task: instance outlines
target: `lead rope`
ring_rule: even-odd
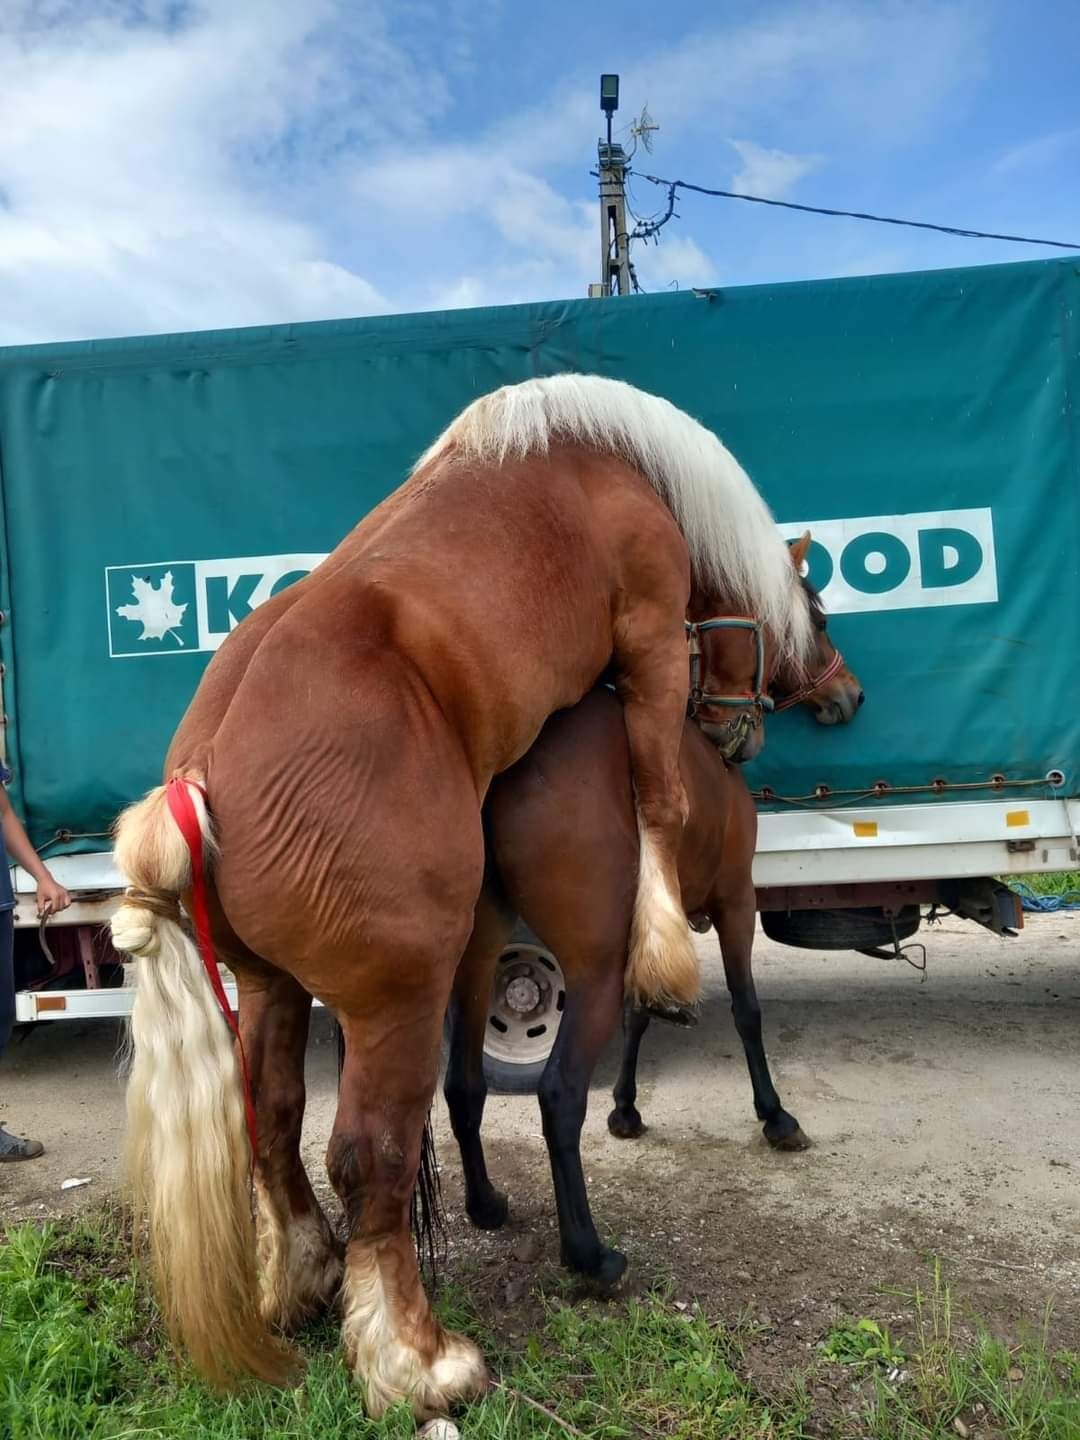
[[[200,956],[219,1007],[236,1041],[240,1062],[245,1113],[253,1164],[258,1154],[256,1118],[249,1072],[237,1019],[229,1003],[220,974],[213,945],[209,917],[206,881],[203,862],[203,835],[197,812],[187,787],[193,783],[206,802],[206,791],[195,782],[174,778],[167,783],[166,796],[170,811],[180,830],[190,853],[192,868],[192,904],[194,924]]]

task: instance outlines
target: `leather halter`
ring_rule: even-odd
[[[778,713],[802,703],[818,689],[832,679],[844,668],[845,662],[840,650],[836,650],[832,658],[822,671],[810,680],[801,688],[776,702],[773,708]]]
[[[764,677],[764,640],[761,622],[754,617],[733,616],[729,617],[715,617],[698,622],[685,622],[690,654],[690,697],[695,713],[699,706],[723,706],[772,711],[775,704],[763,687]],[[756,650],[756,663],[752,690],[729,695],[705,692],[700,683],[702,656],[701,635],[715,629],[741,629],[753,632]]]

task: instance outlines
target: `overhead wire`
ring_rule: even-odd
[[[675,197],[679,190],[708,196],[738,200],[817,215],[847,218],[932,231],[964,238],[973,238],[1049,247],[1080,252],[1080,243],[1004,233],[983,231],[978,229],[927,222],[830,207],[816,206],[716,188],[707,187],[680,180],[671,181],[657,176],[642,174],[640,178],[668,190],[667,207],[663,215],[644,223],[639,222],[637,231],[631,235],[631,239],[651,239],[675,214]]]

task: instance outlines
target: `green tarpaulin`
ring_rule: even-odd
[[[216,643],[254,605],[310,567],[376,502],[401,482],[414,458],[468,400],[503,383],[566,370],[600,371],[665,395],[714,429],[751,473],[788,534],[814,530],[813,574],[835,616],[831,629],[864,684],[869,699],[855,726],[826,731],[801,711],[774,718],[752,782],[798,798],[825,784],[844,799],[881,781],[927,800],[933,780],[984,785],[996,774],[1025,781],[1063,770],[1068,794],[1080,791],[1080,446],[1075,394],[1080,375],[1080,268],[1070,260],[916,274],[0,350],[0,546],[8,758],[35,843],[69,832],[53,849],[96,849],[119,807],[157,781],[165,746]],[[984,799],[990,789],[944,793]]]

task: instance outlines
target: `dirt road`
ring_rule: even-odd
[[[749,1308],[796,1346],[838,1312],[859,1313],[882,1284],[926,1284],[928,1256],[943,1256],[958,1290],[1002,1334],[1036,1321],[1050,1300],[1063,1338],[1076,1342],[1080,1313],[1080,915],[1032,917],[1019,939],[1002,941],[952,920],[925,935],[929,961],[925,980],[907,964],[791,950],[759,939],[755,960],[771,1063],[780,1095],[815,1143],[804,1155],[773,1154],[759,1135],[740,1047],[730,1021],[715,941],[702,940],[708,981],[701,1025],[692,1033],[654,1025],[643,1048],[639,1105],[650,1129],[639,1142],[618,1142],[605,1132],[615,1049],[599,1069],[583,1148],[598,1222],[628,1250],[637,1277],[674,1275],[677,1286],[723,1312]],[[48,1151],[40,1161],[0,1168],[0,1222],[44,1216],[97,1202],[114,1186],[122,1127],[122,1091],[116,1072],[117,1024],[41,1025],[13,1045],[0,1070],[0,1114],[12,1129],[41,1137]],[[531,1098],[493,1097],[486,1120],[493,1177],[511,1192],[511,1230],[494,1236],[468,1232],[460,1216],[457,1167],[441,1101],[438,1128],[458,1266],[506,1307],[509,1323],[523,1323],[514,1301],[557,1274],[558,1247],[536,1104]],[[334,1050],[326,1017],[319,1016],[311,1039],[305,1152],[320,1186],[335,1093]],[[66,1178],[90,1178],[82,1188],[61,1191]],[[521,1248],[525,1230],[540,1242]]]

